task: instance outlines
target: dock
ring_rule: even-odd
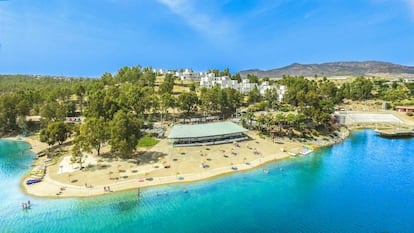
[[[404,129],[386,129],[382,130],[376,130],[376,132],[379,136],[389,138],[401,138],[410,137],[414,137],[414,130]]]

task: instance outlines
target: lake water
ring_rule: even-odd
[[[386,139],[378,137],[372,130],[355,131],[349,139],[340,144],[319,150],[307,156],[272,163],[250,171],[238,173],[205,181],[182,185],[169,185],[144,189],[138,198],[135,191],[125,192],[90,198],[66,199],[46,199],[27,196],[20,189],[19,184],[21,176],[30,169],[33,154],[28,151],[29,145],[21,142],[0,141],[0,232],[188,232],[360,232],[414,232],[414,139]],[[21,208],[21,203],[30,199],[33,207],[25,212]],[[263,168],[268,169],[270,173],[264,173]]]

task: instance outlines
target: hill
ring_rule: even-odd
[[[321,76],[362,76],[385,75],[401,75],[405,74],[414,75],[414,66],[405,66],[386,62],[372,61],[367,61],[363,62],[334,62],[318,64],[302,64],[294,63],[285,67],[268,70],[263,70],[255,69],[240,71],[241,76],[247,76],[247,74],[253,74],[262,77],[282,77],[283,75],[302,76],[308,77],[316,75]]]

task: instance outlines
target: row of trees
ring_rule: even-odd
[[[116,74],[104,73],[100,79],[77,79],[24,77],[16,76],[15,86],[9,76],[0,76],[0,132],[4,134],[14,132],[31,130],[33,123],[25,119],[29,115],[40,115],[42,120],[40,125],[41,131],[41,139],[51,145],[64,142],[69,136],[75,136],[74,154],[94,150],[99,154],[101,146],[106,143],[110,144],[113,152],[123,156],[128,156],[134,152],[138,139],[142,136],[141,128],[150,127],[153,121],[170,119],[170,111],[181,114],[183,117],[216,115],[225,118],[231,117],[242,106],[258,110],[270,109],[289,112],[275,116],[255,119],[260,130],[267,132],[286,125],[300,130],[304,125],[314,127],[329,126],[334,105],[346,99],[362,100],[377,98],[392,101],[398,101],[411,97],[414,92],[414,85],[397,82],[390,83],[383,80],[373,80],[361,77],[339,86],[325,78],[310,80],[300,77],[285,76],[277,83],[288,87],[282,103],[278,99],[277,90],[268,90],[262,97],[257,88],[244,96],[234,89],[214,87],[210,89],[202,88],[196,89],[196,85],[179,83],[173,75],[169,74],[159,81],[152,69],[137,67],[123,67]],[[71,127],[64,123],[65,117],[80,117],[85,117],[84,123],[79,127]],[[214,69],[216,75],[227,75],[235,79],[241,79],[239,74],[231,75],[228,69],[221,71]],[[250,111],[244,117],[248,127],[253,118]],[[251,82],[260,82],[256,75],[247,76]],[[190,89],[177,91],[176,85],[183,87],[189,85]]]

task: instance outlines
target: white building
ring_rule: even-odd
[[[207,74],[204,72],[195,72],[190,69],[186,69],[182,72],[177,71],[173,74],[181,80],[197,81],[199,80]]]
[[[257,87],[261,95],[265,94],[267,90],[276,89],[278,94],[278,101],[282,101],[283,97],[286,92],[286,86],[278,86],[278,87],[271,85],[266,81],[259,86],[255,83],[250,83],[248,79],[243,79],[240,84],[237,80],[232,80],[227,76],[215,77],[213,73],[210,73],[205,75],[200,78],[200,87],[211,88],[217,85],[221,87],[222,89],[227,88],[231,88],[235,89],[244,94],[246,94],[253,90]]]
[[[271,90],[277,88],[274,86],[270,85],[268,81],[264,81],[264,83],[263,81],[261,85],[260,83],[259,90],[261,95],[265,95],[265,94],[267,90]]]
[[[278,96],[278,101],[280,102],[282,101],[285,94],[287,90],[286,86],[282,85],[281,84],[277,90]]]
[[[255,89],[253,88],[257,87],[257,84],[255,83],[250,83],[248,79],[243,79],[241,83],[240,82],[240,86],[239,91],[244,94],[246,94],[253,90]]]

